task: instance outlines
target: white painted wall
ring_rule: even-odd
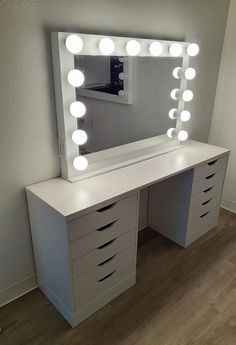
[[[229,0],[200,0],[196,1],[178,0],[122,0],[118,1],[102,0],[52,0],[48,1],[44,0],[1,0],[0,5],[0,30],[1,34],[0,47],[1,55],[0,102],[1,106],[0,119],[1,134],[0,139],[0,294],[0,304],[34,286],[34,267],[24,186],[36,182],[58,176],[60,172],[57,154],[56,125],[52,79],[49,31],[74,31],[101,34],[108,34],[184,40],[198,42],[201,47],[201,53],[193,62],[199,73],[193,88],[198,91],[192,104],[193,118],[189,125],[191,138],[207,141],[213,105],[228,6]]]
[[[223,199],[222,206],[236,212],[236,131],[236,54],[236,0],[231,0],[224,42],[217,89],[213,115],[211,128],[209,142],[216,145],[225,147],[230,149],[231,151],[229,162],[223,194]]]

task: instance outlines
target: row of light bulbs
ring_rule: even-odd
[[[84,44],[82,39],[79,35],[71,34],[66,38],[65,45],[69,52],[75,55],[80,53],[82,51]],[[102,55],[110,55],[114,52],[115,48],[115,44],[113,40],[108,37],[103,37],[98,43],[98,49]],[[141,46],[140,42],[134,39],[129,39],[124,48],[129,56],[135,56],[139,54],[141,50]],[[161,56],[164,50],[164,47],[162,43],[158,41],[152,41],[147,47],[148,50],[151,56]],[[183,45],[177,42],[170,44],[168,50],[170,55],[174,57],[180,56],[183,52]],[[197,55],[199,51],[199,47],[196,43],[192,43],[187,46],[186,51],[188,55],[192,57]]]
[[[67,37],[65,43],[66,47],[71,54],[79,54],[83,48],[83,42],[80,36],[72,34]],[[70,85],[74,87],[79,87],[83,85],[85,78],[83,72],[77,69],[69,71],[67,78]],[[191,80],[195,78],[197,72],[192,68],[188,68],[176,67],[173,71],[174,78],[179,79],[184,78],[187,80]],[[98,46],[99,50],[102,55],[111,55],[115,49],[115,44],[111,38],[105,37],[100,40]],[[182,91],[179,89],[173,89],[171,92],[171,99],[180,101],[181,97],[184,102],[190,102],[193,98],[193,94],[191,90],[186,90]],[[71,115],[77,118],[80,118],[84,116],[86,112],[86,106],[80,101],[75,101],[70,106],[70,111]],[[139,54],[141,50],[141,45],[137,40],[131,39],[126,44],[125,48],[128,55],[135,56]],[[169,117],[172,119],[176,119],[179,117],[182,122],[188,122],[191,116],[190,112],[186,110],[179,112],[175,107],[169,111]],[[82,145],[86,143],[87,139],[87,133],[83,130],[77,129],[72,134],[72,141],[77,145]],[[181,141],[185,141],[188,137],[188,133],[184,130],[177,131],[176,128],[169,128],[166,135],[171,138],[177,138]],[[148,50],[152,56],[160,56],[163,52],[164,47],[161,42],[155,41],[149,45]],[[73,159],[73,165],[75,169],[81,171],[86,169],[88,165],[87,159],[83,156],[79,155]],[[180,43],[174,42],[169,47],[169,52],[171,56],[176,57],[180,56],[183,51],[183,47]],[[197,44],[192,43],[187,46],[186,51],[189,56],[196,56],[200,50]]]

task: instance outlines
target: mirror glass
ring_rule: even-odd
[[[149,138],[165,134],[168,128],[176,126],[176,121],[169,118],[168,113],[171,108],[177,107],[178,102],[171,99],[170,94],[171,90],[180,87],[180,80],[173,77],[172,73],[174,68],[178,66],[182,66],[182,58],[161,58],[143,57],[123,58],[126,59],[132,59],[129,69],[128,76],[126,74],[127,82],[119,78],[124,71],[123,60],[117,57],[89,56],[75,56],[75,68],[79,68],[84,72],[85,78],[85,83],[82,88],[76,90],[76,98],[86,104],[87,114],[84,118],[78,119],[78,128],[86,131],[88,135],[88,140],[80,149],[81,154],[88,154]],[[131,101],[122,103],[122,97],[125,97],[124,92],[124,84],[129,82],[129,91],[131,97]],[[103,94],[104,99],[99,99]],[[88,89],[90,93],[86,93]]]

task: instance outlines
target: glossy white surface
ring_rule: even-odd
[[[227,154],[229,150],[190,140],[185,143],[181,149],[174,151],[119,169],[97,176],[73,183],[73,184],[61,178],[52,179],[47,181],[32,185],[26,188],[33,193],[61,214],[66,217],[86,210],[86,212],[102,202],[115,198],[131,191],[140,189],[147,186],[194,167],[210,160],[214,157],[219,157]]]

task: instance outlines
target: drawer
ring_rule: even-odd
[[[81,276],[73,277],[74,285],[74,290],[75,294],[77,294],[88,288],[95,283],[118,269],[130,263],[135,261],[136,250],[135,245],[124,250],[95,266],[91,269],[82,275]]]
[[[73,260],[90,252],[98,248],[102,249],[112,243],[116,238],[132,229],[137,232],[137,216],[136,211],[126,216],[104,226],[94,231],[88,235],[80,238],[70,243],[70,249],[71,259]]]
[[[211,210],[218,209],[220,204],[221,196],[221,194],[219,194],[213,197],[207,198],[207,200],[204,199],[199,202],[200,197],[199,199],[198,195],[194,198],[192,199],[190,209],[189,215],[189,219],[190,221],[203,215],[207,212]]]
[[[188,227],[187,235],[186,246],[193,242],[202,236],[217,225],[219,213],[219,208],[216,208],[206,213],[200,217],[197,218],[192,221],[189,222]]]
[[[225,170],[227,165],[228,157],[229,156],[225,156],[225,157],[214,159],[211,161],[205,164],[194,169],[194,178],[193,176],[194,181],[197,181],[206,177],[221,170]]]
[[[70,242],[78,238],[86,235],[93,231],[106,225],[132,212],[137,210],[138,194],[136,194],[124,199],[123,199],[111,204],[106,204],[101,208],[84,216],[77,218],[68,222],[68,237]]]
[[[75,299],[75,310],[77,310],[84,307],[85,306],[100,295],[105,293],[107,291],[112,288],[117,284],[121,282],[124,279],[133,274],[135,274],[135,265],[136,267],[135,261],[134,261],[116,270],[111,272],[105,276],[100,279],[94,284],[87,289],[80,293],[76,295],[75,296],[74,301]]]
[[[117,238],[108,245],[100,249],[99,248],[73,261],[72,266],[74,276],[79,276],[85,273],[89,270],[115,255],[124,249],[125,249],[134,245],[136,246],[137,236],[137,231],[132,230]]]
[[[198,181],[193,182],[192,193],[192,195],[205,191],[210,188],[217,185],[223,186],[224,178],[225,174],[225,170],[222,170],[220,171],[207,176],[204,178]]]

